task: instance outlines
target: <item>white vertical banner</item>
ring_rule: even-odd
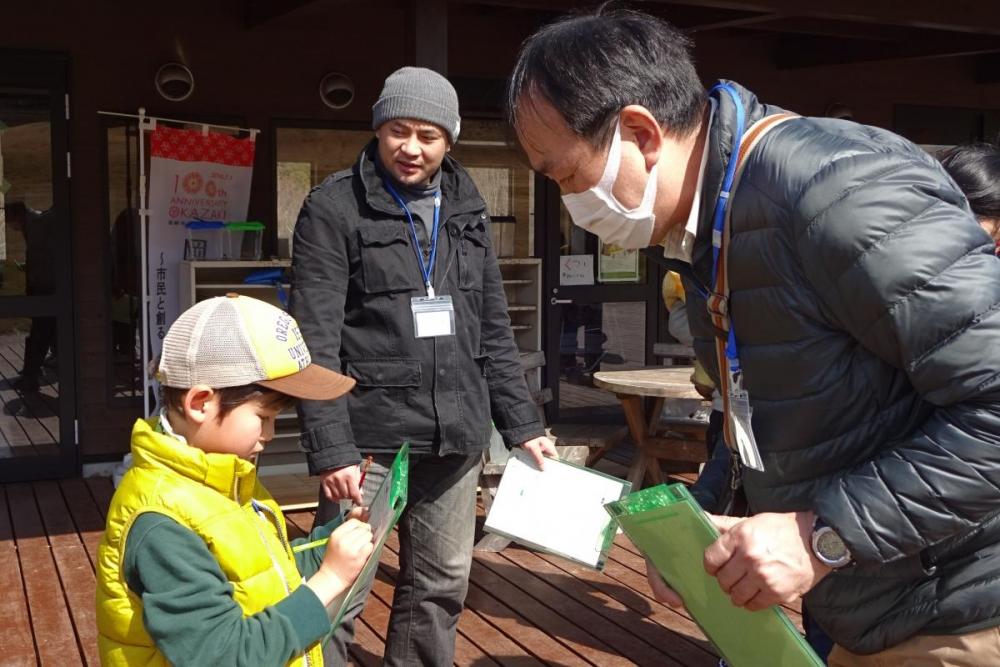
[[[158,356],[167,329],[180,313],[179,296],[179,263],[184,257],[185,242],[189,236],[185,224],[194,221],[246,221],[251,184],[255,145],[253,138],[241,139],[226,134],[170,128],[159,125],[152,131],[149,182],[148,282],[149,296],[149,333],[152,357]]]

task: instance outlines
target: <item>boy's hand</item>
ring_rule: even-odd
[[[351,518],[335,530],[330,537],[321,568],[327,569],[341,580],[346,588],[355,580],[365,564],[366,560],[373,550],[373,533],[370,524],[363,522],[356,518]]]
[[[329,605],[336,597],[349,588],[360,573],[368,557],[374,549],[372,529],[370,525],[355,518],[351,518],[335,530],[330,536],[322,563],[316,574],[308,580],[307,584],[325,606]]]
[[[320,473],[321,487],[328,500],[335,502],[344,499],[350,499],[357,505],[363,505],[363,499],[360,487],[360,481],[361,475],[360,466],[356,464]]]

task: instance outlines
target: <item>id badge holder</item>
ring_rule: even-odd
[[[747,467],[762,472],[765,468],[756,443],[751,424],[752,410],[749,399],[749,394],[741,388],[731,384],[729,395],[729,413],[727,417],[730,427],[741,461]]]
[[[413,316],[414,331],[417,338],[429,338],[454,335],[456,330],[452,296],[441,296],[411,297],[411,309]]]

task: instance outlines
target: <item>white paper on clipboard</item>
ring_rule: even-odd
[[[596,569],[602,569],[617,528],[604,508],[606,503],[621,499],[629,493],[631,486],[629,482],[592,470],[554,459],[546,459],[544,471],[537,468],[530,454],[517,449],[508,461],[484,527],[487,531],[499,534],[526,546],[559,555]]]

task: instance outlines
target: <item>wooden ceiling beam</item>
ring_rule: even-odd
[[[984,84],[993,84],[1000,83],[1000,54],[994,53],[995,54],[981,55],[975,59],[974,72],[974,79],[977,83]]]
[[[802,0],[650,0],[633,5],[638,9],[669,16],[673,11],[660,12],[658,8],[696,8],[743,13],[733,19],[744,25],[751,25],[783,17],[808,17],[818,19],[930,29],[958,32],[1000,35],[1000,4],[991,0],[886,0],[828,0],[821,2]],[[516,8],[561,13],[578,8],[580,3],[564,0],[450,0],[454,4],[479,5]],[[729,19],[724,17],[716,21],[704,21],[692,26],[699,31],[729,27],[740,27],[725,25]]]
[[[664,4],[675,4],[795,16],[840,20],[862,23],[871,23],[962,32],[1000,35],[1000,4],[991,1],[977,0],[950,0],[946,3],[939,0],[828,0],[824,2],[806,2],[802,0],[659,0]]]
[[[315,3],[321,0],[244,0],[244,20],[246,27],[253,28],[262,25],[305,6]]]
[[[407,64],[428,68],[446,76],[448,71],[448,13],[447,0],[406,0],[406,30],[405,51]]]
[[[769,22],[744,26],[746,30],[828,37],[850,40],[868,40],[880,42],[901,42],[919,35],[921,38],[925,36],[955,35],[955,33],[939,31],[921,30],[899,26],[849,22],[845,21],[819,19],[808,17],[779,17]]]
[[[713,22],[703,23],[682,27],[686,32],[690,33],[709,32],[707,31],[736,28],[758,28],[766,30],[775,21],[781,20],[785,16],[778,14],[763,13],[727,20],[721,20]]]
[[[996,53],[1000,52],[1000,37],[938,34],[933,37],[921,38],[917,35],[905,40],[893,42],[880,42],[872,40],[851,40],[817,36],[781,36],[778,41],[775,56],[775,64],[778,69],[796,69],[895,60],[905,60],[947,58]]]

